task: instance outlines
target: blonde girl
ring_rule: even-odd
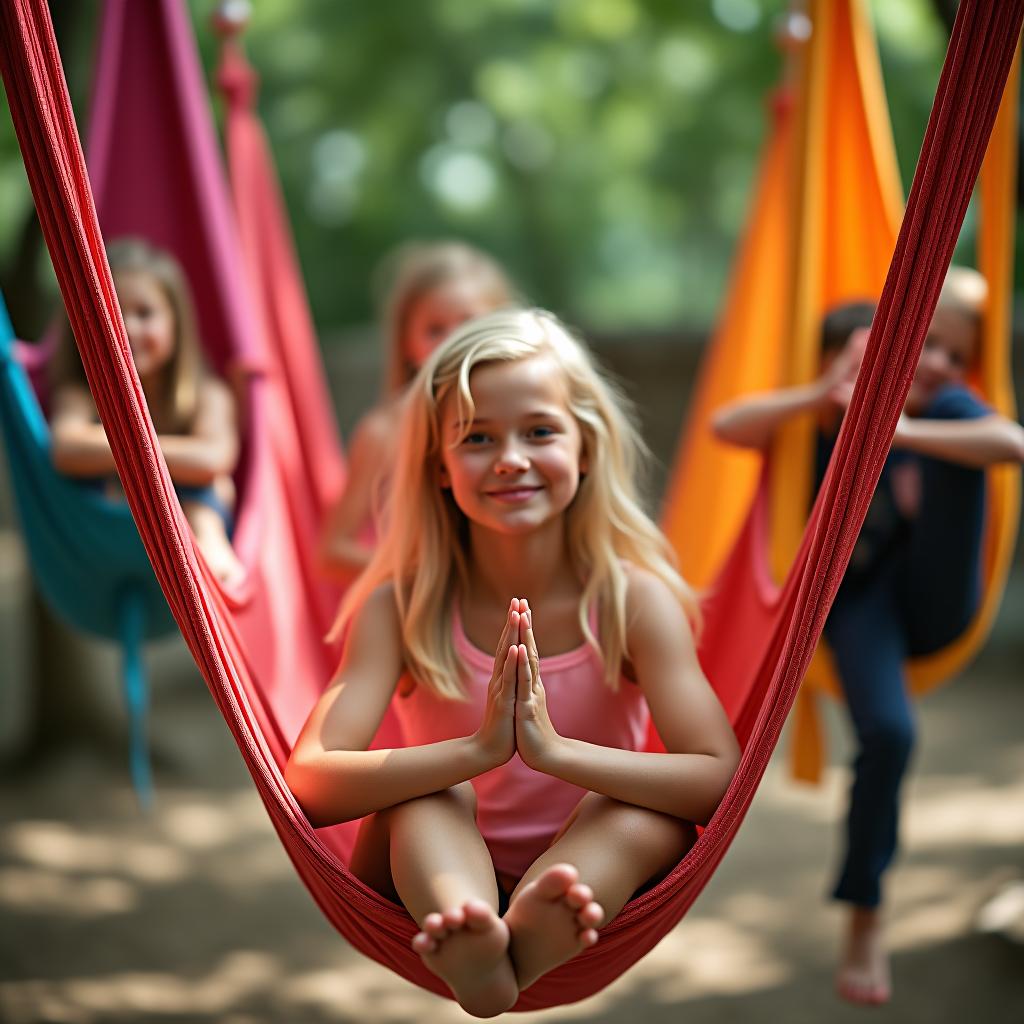
[[[358,423],[349,448],[349,473],[344,495],[327,518],[320,540],[320,562],[324,573],[346,583],[368,565],[375,540],[375,514],[383,503],[383,485],[394,460],[399,400],[417,371],[440,342],[467,319],[514,304],[514,288],[498,265],[484,253],[459,241],[404,244],[383,266],[383,319],[387,349],[383,394],[379,403]]]
[[[335,627],[348,635],[340,670],[302,728],[286,770],[286,780],[316,827],[363,817],[351,867],[367,884],[403,904],[421,927],[412,945],[468,1012],[486,1017],[507,1010],[536,979],[598,940],[599,926],[615,917],[632,894],[668,872],[694,841],[694,823],[707,823],[729,784],[739,757],[734,735],[695,658],[693,628],[698,614],[694,596],[673,567],[667,543],[640,506],[635,482],[642,444],[618,394],[583,348],[551,314],[536,310],[498,312],[467,323],[431,355],[413,383],[403,413],[388,529],[367,570],[348,592]],[[392,701],[407,743],[401,749],[368,750]],[[643,751],[651,717],[668,752]]]
[[[189,289],[183,272],[173,256],[140,239],[126,238],[111,242],[106,251],[133,358],[168,470],[199,547],[215,576],[228,583],[244,573],[228,538],[234,502],[233,472],[238,456],[239,444],[235,401],[227,385],[204,369]],[[121,494],[113,455],[87,385],[83,367],[73,343],[67,337],[57,359],[51,414],[51,459],[59,472]]]

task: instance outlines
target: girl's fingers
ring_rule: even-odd
[[[532,673],[535,680],[539,675],[539,656],[531,623],[526,632],[526,645],[529,656]]]
[[[520,644],[517,648],[517,700],[528,701],[532,694],[532,680],[528,655],[525,645]]]
[[[502,667],[501,680],[501,696],[506,699],[516,694],[517,678],[518,647],[510,644],[506,651],[506,656]]]
[[[503,657],[507,652],[508,647],[514,636],[518,637],[519,627],[518,614],[511,606],[496,650],[494,671],[492,677],[492,684],[500,678],[503,662]]]

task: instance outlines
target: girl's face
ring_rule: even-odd
[[[544,354],[519,361],[484,364],[471,371],[470,388],[475,406],[474,417],[466,432],[453,395],[448,396],[440,409],[442,445],[440,477],[442,486],[450,488],[456,504],[473,524],[504,534],[525,534],[562,515],[574,499],[585,464],[580,427],[567,406],[563,376],[552,359]]]
[[[114,282],[136,369],[140,379],[150,378],[165,367],[174,353],[176,330],[174,309],[164,287],[151,273],[133,270],[114,273]]]
[[[429,290],[415,301],[408,314],[402,341],[403,356],[414,368],[419,369],[436,348],[457,328],[468,320],[492,311],[494,305],[470,282],[453,281]]]
[[[976,359],[979,331],[975,319],[958,309],[938,307],[934,315],[905,405],[910,413],[920,413],[925,409],[940,389],[949,384],[962,382]]]

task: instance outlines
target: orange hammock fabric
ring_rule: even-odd
[[[761,162],[760,175],[721,321],[708,349],[673,468],[662,524],[676,550],[685,576],[701,587],[714,581],[752,508],[762,471],[762,455],[716,441],[709,427],[715,409],[742,394],[807,383],[818,373],[820,323],[825,312],[836,304],[879,296],[898,234],[903,203],[876,45],[863,0],[815,0],[810,6],[813,36],[794,56],[794,80],[783,92]],[[1017,69],[1014,65],[982,171],[978,265],[991,285],[976,386],[994,410],[1015,417],[1009,357],[1017,132]],[[984,642],[1001,599],[1018,525],[1020,468],[1008,465],[989,468],[983,600],[968,630],[946,649],[907,664],[911,687],[919,694],[957,672]],[[813,461],[813,423],[789,423],[771,451],[766,499],[756,510],[767,517],[749,569],[779,580],[787,574],[807,521]],[[815,695],[840,695],[826,643],[821,642],[798,698],[793,735],[793,769],[798,778],[817,780],[825,754]]]
[[[268,416],[250,418],[251,471],[245,486],[258,488],[261,516],[245,554],[250,575],[239,593],[223,593],[199,560],[171,487],[134,369],[119,312],[44,0],[10,0],[0,6],[2,70],[37,209],[87,373],[139,530],[176,619],[249,768],[273,823],[297,869],[324,913],[354,946],[429,990],[447,994],[408,946],[416,927],[405,912],[357,882],[344,865],[355,826],[312,830],[283,781],[281,770],[291,741],[334,666],[321,644],[311,638],[320,607],[301,559],[309,539],[297,534],[315,489],[304,473],[285,367],[286,350],[260,341],[261,370],[249,383],[254,402],[263,402]],[[534,1009],[578,1000],[602,988],[648,951],[684,915],[724,854],[751,801],[811,657],[881,471],[992,127],[1024,12],[1024,0],[964,0],[959,14],[903,225],[858,383],[830,467],[791,572],[777,594],[748,581],[743,546],[757,543],[758,518],[752,517],[707,609],[708,628],[703,657],[744,748],[740,766],[719,809],[689,854],[661,883],[632,902],[602,932],[599,943],[541,980],[520,998],[518,1009]]]

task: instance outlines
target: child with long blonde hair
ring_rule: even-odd
[[[376,536],[377,514],[384,501],[385,482],[395,458],[399,398],[430,353],[457,327],[470,318],[514,304],[515,289],[496,262],[477,248],[455,241],[405,243],[386,260],[381,271],[383,300],[382,311],[386,357],[383,392],[380,402],[361,419],[351,438],[347,483],[343,495],[326,520],[320,537],[319,556],[322,571],[343,582],[348,582],[368,565]]]
[[[731,728],[699,665],[692,636],[698,617],[696,598],[674,569],[668,544],[640,505],[636,480],[643,445],[620,396],[585,349],[549,312],[519,310],[496,313],[468,322],[431,355],[412,384],[403,411],[387,531],[366,571],[348,592],[335,625],[347,638],[339,671],[305,723],[285,771],[288,783],[316,827],[363,818],[350,868],[367,884],[404,904],[421,928],[412,945],[468,1012],[486,1017],[507,1010],[536,979],[592,943],[635,892],[668,872],[695,841],[694,823],[707,823],[728,787],[740,755]],[[390,704],[402,724],[405,748],[368,750]],[[666,748],[664,754],[644,751],[651,717]]]
[[[235,400],[229,386],[204,367],[189,286],[183,271],[172,255],[139,238],[121,238],[107,245],[107,256],[134,362],[169,473],[198,545],[213,573],[224,582],[234,582],[245,572],[229,540],[235,496],[232,476],[240,448]],[[51,457],[57,471],[121,494],[113,454],[87,385],[84,369],[70,336],[66,338],[56,361],[51,416]]]

